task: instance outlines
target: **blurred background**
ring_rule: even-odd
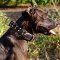
[[[37,3],[38,5],[47,5],[47,4],[53,4],[54,3],[58,5],[60,4],[60,0],[0,0],[0,6],[5,6],[6,7],[6,6],[21,6],[21,5],[24,5],[24,4],[28,6],[30,4],[34,3],[34,4]],[[28,4],[28,5],[27,4]]]

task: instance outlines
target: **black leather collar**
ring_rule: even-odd
[[[28,41],[32,40],[33,39],[33,35],[27,32],[26,30],[19,27],[18,24],[12,21],[11,21],[9,25],[10,27],[11,34],[13,35],[18,39],[24,39]]]
[[[26,30],[19,27],[18,24],[13,21],[11,21],[9,25],[10,26],[11,34],[17,37],[17,38],[23,36],[24,34],[24,33],[28,32]]]

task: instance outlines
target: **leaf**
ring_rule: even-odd
[[[6,14],[0,11],[0,37],[2,37],[10,27],[8,26],[11,20],[7,17],[6,18]]]

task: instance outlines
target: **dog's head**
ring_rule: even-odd
[[[38,33],[42,33],[48,35],[52,33],[52,34],[56,34],[51,30],[53,29],[59,24],[55,21],[51,19],[49,19],[48,15],[43,11],[35,7],[30,7],[25,11],[30,15],[31,19],[31,24],[34,31]]]

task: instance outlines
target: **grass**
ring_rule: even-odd
[[[29,48],[29,52],[28,53],[30,58],[33,58],[34,56],[34,58],[38,56],[40,55],[38,54],[41,54],[42,49],[45,45],[46,49],[48,47],[49,49],[48,45],[50,44],[53,44],[52,47],[53,47],[54,43],[56,46],[56,47],[52,48],[55,49],[53,48],[57,49],[56,48],[58,44],[60,44],[60,35],[56,36],[51,35],[47,36],[42,34],[40,34],[36,36],[36,39],[30,42],[28,42]],[[46,45],[47,42],[47,47]],[[50,46],[50,48],[51,48],[51,47]],[[43,54],[44,54],[44,53],[43,52]]]
[[[5,0],[0,0],[0,5],[3,6],[1,5],[6,6],[19,6],[21,4],[25,4],[29,3],[34,5],[38,5],[36,4],[40,5],[44,5],[44,6],[48,4],[53,4],[54,1],[55,4],[59,4],[60,2],[60,0],[9,0],[3,1]]]
[[[6,14],[0,11],[0,37],[3,37],[1,36],[5,34],[3,33],[7,33],[6,32],[9,28],[8,24],[10,23],[10,20],[7,16],[6,18]]]

